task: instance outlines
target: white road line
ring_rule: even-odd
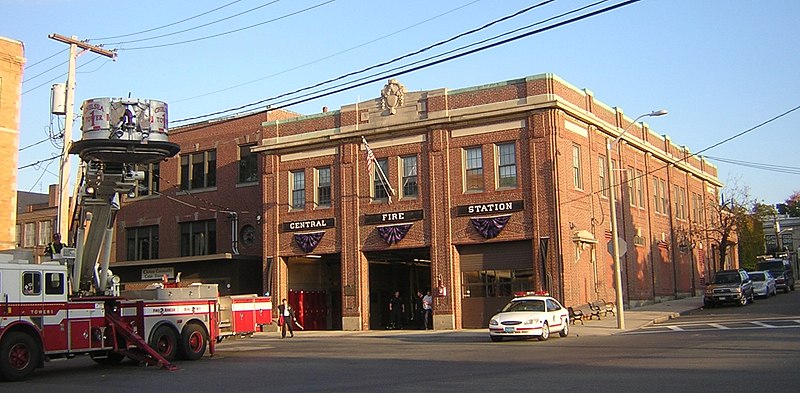
[[[684,331],[684,329],[680,327],[676,326],[665,326],[669,329],[673,331]]]
[[[770,328],[775,326],[773,325],[772,325],[758,321],[757,321],[750,322],[755,325]]]
[[[721,330],[727,330],[732,328],[719,324],[715,323],[713,323],[708,324],[708,325]]]

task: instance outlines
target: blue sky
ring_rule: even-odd
[[[52,32],[119,49],[116,62],[90,53],[78,58],[76,110],[83,100],[98,97],[130,97],[162,100],[170,104],[170,120],[174,121],[249,104],[370,66],[417,50],[541,2],[512,0],[387,1],[327,0],[156,1],[114,2],[87,0],[0,0],[0,35],[24,42],[27,65],[23,89],[19,166],[26,166],[60,153],[49,141],[28,147],[46,139],[48,126],[57,129],[59,119],[49,116],[50,84],[66,81],[67,51],[43,61],[68,47],[47,37]],[[697,152],[800,106],[800,54],[798,50],[800,2],[789,0],[644,0],[637,3],[494,48],[397,77],[411,91],[475,86],[549,72],[556,74],[577,87],[590,89],[601,102],[621,108],[630,117],[665,107],[670,115],[648,120],[652,129]],[[752,196],[766,203],[780,203],[800,187],[798,175],[726,163],[716,158],[789,167],[789,172],[800,172],[795,129],[800,116],[800,109],[703,153],[719,168],[722,182],[749,188]],[[557,0],[426,53],[436,54],[543,20],[591,3],[587,0]],[[336,110],[342,105],[378,97],[385,79],[358,88],[287,108],[305,114],[319,113],[323,105]],[[58,161],[46,162],[19,170],[18,187],[20,191],[47,192],[47,185],[58,182]],[[120,38],[100,39],[153,29],[195,16],[230,3],[219,10],[167,28]],[[189,29],[265,5],[243,15],[178,34],[179,30]],[[225,33],[237,29],[241,31],[183,44],[141,49]],[[168,36],[147,41],[120,43],[159,35]],[[417,56],[398,64],[406,64],[425,56]],[[622,2],[613,0],[592,9]],[[75,138],[80,135],[76,121]]]

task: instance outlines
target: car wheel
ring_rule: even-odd
[[[491,335],[490,336],[491,341],[495,342],[499,342],[503,341],[503,337],[499,336]]]
[[[179,355],[181,359],[196,360],[201,358],[205,352],[207,344],[206,336],[204,329],[199,325],[195,323],[192,323],[185,326],[181,335],[181,340],[179,344]]]
[[[741,298],[739,301],[738,305],[740,306],[744,306],[748,304],[748,299],[746,295],[742,294]]]
[[[542,327],[542,331],[540,336],[536,338],[540,341],[545,341],[549,338],[550,332],[549,326],[547,322],[545,322]]]
[[[784,287],[783,291],[784,293],[788,293],[789,291],[789,287],[787,286],[785,287]]]
[[[32,374],[40,362],[41,351],[37,342],[28,334],[21,332],[10,332],[5,335],[0,346],[0,374],[5,380],[12,381],[18,381],[24,379]]]
[[[569,333],[569,325],[568,321],[564,321],[562,330],[559,332],[559,336],[562,337],[567,337]]]

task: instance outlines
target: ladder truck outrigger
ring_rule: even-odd
[[[168,282],[139,290],[120,290],[120,279],[109,270],[109,264],[115,216],[120,207],[120,198],[131,193],[143,174],[137,171],[137,165],[158,162],[178,154],[179,146],[167,140],[167,105],[162,101],[100,98],[83,102],[82,139],[74,143],[68,152],[81,156],[82,166],[72,222],[74,247],[66,247],[51,261],[35,264],[32,255],[23,256],[20,252],[0,253],[0,377],[7,380],[22,380],[51,360],[87,355],[99,363],[118,363],[126,357],[170,370],[177,369],[171,362],[176,358],[192,360],[201,358],[207,351],[213,355],[217,343],[225,337],[252,333],[272,321],[270,298],[253,295],[219,297],[217,284],[194,284],[183,286]]]

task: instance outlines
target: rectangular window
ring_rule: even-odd
[[[696,193],[692,192],[691,199],[691,206],[692,212],[691,221],[702,224],[703,223],[702,206],[702,200],[700,195]]]
[[[644,208],[645,204],[643,184],[644,180],[644,175],[642,171],[637,169],[635,172],[635,178],[636,198],[638,202],[638,206]]]
[[[499,188],[515,188],[517,185],[517,175],[515,143],[497,144],[498,170],[497,175]]]
[[[533,277],[533,269],[517,269],[513,270],[494,270],[466,271],[462,273],[462,294],[466,297],[504,297],[511,296],[516,292],[525,292],[533,290],[534,286]]]
[[[402,157],[402,171],[403,175],[402,180],[402,198],[414,198],[418,196],[417,169],[417,156],[408,156],[406,157]]]
[[[64,295],[64,275],[61,273],[45,273],[45,295]]]
[[[150,164],[141,164],[136,166],[137,170],[144,172],[144,179],[137,181],[137,185],[135,191],[137,196],[157,195],[159,191],[160,171],[159,163],[152,163]]]
[[[180,190],[187,190],[207,188],[216,186],[216,152],[212,150],[208,151],[182,155],[181,158],[181,179]]]
[[[474,147],[472,148],[468,148],[464,150],[465,170],[465,185],[466,191],[484,191],[483,169],[482,152],[481,147]]]
[[[305,199],[305,172],[301,170],[302,171],[292,171],[290,175],[291,205],[291,209],[304,209],[306,200]]]
[[[35,228],[35,223],[25,223],[24,226],[23,243],[23,247],[30,248],[34,247],[36,243],[35,242],[36,229]]]
[[[581,160],[581,147],[575,143],[573,146],[572,164],[573,168],[573,179],[575,188],[581,190],[583,189],[582,179]]]
[[[673,188],[675,205],[675,210],[674,214],[676,218],[681,220],[686,219],[686,204],[685,189],[675,184]]]
[[[28,296],[33,295],[41,295],[41,272],[23,272],[23,294]]]
[[[316,168],[317,175],[316,202],[318,207],[331,207],[331,167]]]
[[[39,229],[37,245],[46,245],[50,240],[52,236],[52,222],[48,220],[49,221],[39,221]]]
[[[619,199],[620,183],[618,179],[617,168],[617,164],[616,160],[611,159],[610,178],[609,190],[614,189],[616,198]]]
[[[653,202],[656,213],[667,214],[668,210],[668,205],[666,193],[666,182],[658,177],[653,177]]]
[[[146,226],[148,227],[126,228],[127,260],[146,260],[159,258],[159,233],[158,226]]]
[[[629,167],[626,172],[626,183],[627,185],[623,188],[627,191],[625,196],[629,199],[628,200],[630,206],[636,206],[635,191],[634,184],[635,186],[635,171],[633,167]]]
[[[388,192],[389,186],[384,178],[384,174],[387,177],[389,172],[388,159],[385,158],[381,159],[376,159],[375,161],[373,177],[373,200],[388,200],[389,195]]]
[[[606,156],[600,155],[598,160],[598,164],[599,170],[598,169],[599,179],[599,187],[601,191],[601,196],[607,198],[609,195],[609,186],[607,174]]]
[[[238,183],[249,183],[258,181],[258,171],[257,154],[252,153],[251,150],[254,144],[239,146]]]
[[[216,253],[216,235],[215,220],[209,220],[205,221],[199,221],[180,223],[180,256],[189,256],[210,255]]]

